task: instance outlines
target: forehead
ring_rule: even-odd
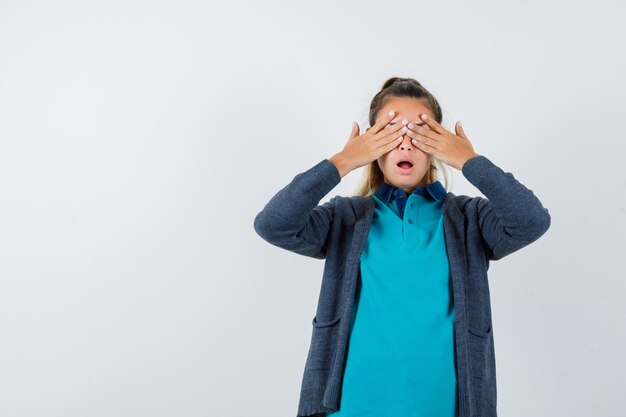
[[[385,114],[392,110],[396,113],[395,117],[392,119],[391,124],[402,121],[403,119],[414,120],[418,120],[419,114],[425,113],[431,117],[434,117],[431,111],[424,101],[409,97],[393,97],[387,101],[379,113],[379,115]]]

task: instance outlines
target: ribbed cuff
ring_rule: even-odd
[[[467,160],[462,167],[462,173],[468,180],[471,183],[480,190],[484,192],[485,188],[489,189],[489,187],[499,180],[498,173],[503,173],[503,171],[484,155],[478,155]]]
[[[316,415],[319,413],[323,415],[327,409],[322,404],[326,387],[324,386],[313,386],[311,387],[302,387],[299,407],[297,413],[297,417],[310,416]]]
[[[323,167],[324,180],[327,181],[328,185],[331,186],[331,189],[341,182],[341,177],[340,173],[335,165],[327,158],[323,159],[318,165]]]

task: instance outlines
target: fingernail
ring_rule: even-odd
[[[462,121],[461,123],[460,119],[458,123],[461,128],[462,126]]]
[[[393,111],[389,111],[388,115],[391,116],[392,116],[396,113]]]
[[[410,124],[409,122],[408,127],[412,129],[414,126],[411,122]]]
[[[408,121],[407,119],[403,119],[402,122],[403,125],[405,125],[409,122]]]
[[[421,117],[424,121],[425,120],[427,119],[427,115],[426,114],[422,114]]]

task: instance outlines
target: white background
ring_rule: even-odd
[[[415,77],[441,101],[448,130],[460,119],[477,153],[483,154],[535,192],[552,216],[551,229],[533,245],[490,265],[490,276],[498,381],[498,413],[504,416],[622,416],[626,380],[624,282],[625,185],[624,74],[625,5],[619,1],[429,2],[330,2],[74,1],[42,2],[1,0],[0,7],[0,411],[1,417],[122,416],[294,416],[324,263],[270,246],[253,231],[253,219],[266,202],[298,173],[342,150],[355,120],[365,129],[370,100],[389,76]],[[359,169],[349,174],[321,203],[336,194],[353,195],[360,179]],[[454,194],[480,195],[460,172],[451,167]]]

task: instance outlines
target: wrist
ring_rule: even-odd
[[[352,169],[348,162],[348,159],[340,152],[327,159],[334,164],[342,178],[349,173]]]
[[[474,153],[473,153],[463,159],[461,164],[460,165],[458,169],[461,171],[462,171],[463,167],[468,160],[481,155],[480,154]]]

